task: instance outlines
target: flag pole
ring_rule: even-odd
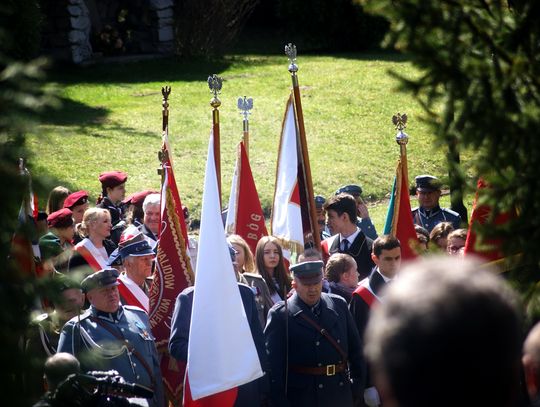
[[[243,141],[246,153],[249,159],[249,114],[251,114],[250,110],[253,108],[253,98],[247,98],[245,95],[242,99],[242,97],[238,98],[238,107],[241,112],[243,116]]]
[[[401,115],[399,112],[397,114],[392,116],[392,121],[397,131],[396,137],[395,138],[397,143],[400,147],[400,160],[401,166],[400,166],[397,174],[398,178],[396,181],[396,191],[401,191],[401,188],[405,188],[407,192],[409,190],[408,177],[407,151],[408,135],[403,131],[406,127],[408,118],[406,114]],[[400,198],[401,194],[400,193],[394,202],[394,217],[392,227],[392,232],[395,236],[399,217],[399,210],[395,210],[400,207]]]
[[[303,114],[300,91],[297,73],[298,69],[296,62],[297,50],[294,44],[289,43],[285,48],[285,53],[289,60],[289,65],[288,69],[291,75],[293,90],[295,110],[296,111],[301,149],[304,166],[304,176],[307,190],[311,230],[313,237],[314,248],[320,248],[320,233],[317,221],[317,217],[314,198],[313,185],[309,160]]]
[[[213,96],[210,102],[210,104],[213,109],[212,115],[213,123],[214,151],[214,157],[217,180],[218,188],[219,205],[221,211],[221,179],[220,156],[220,142],[219,109],[221,102],[217,96],[221,92],[223,79],[215,74],[208,77],[208,85]]]
[[[168,99],[171,92],[171,86],[166,86],[161,89],[162,95],[162,138],[167,138],[168,134],[168,130],[169,106]],[[168,160],[167,154],[168,154],[164,147],[164,144],[162,144],[162,150],[158,154],[158,158],[163,168],[164,163]],[[161,181],[163,185],[164,172],[161,167],[158,171],[158,174],[161,175]]]

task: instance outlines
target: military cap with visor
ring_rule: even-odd
[[[318,195],[314,197],[315,204],[316,208],[322,208],[326,201],[326,199],[322,196]]]
[[[81,283],[81,288],[85,294],[94,289],[104,288],[119,285],[117,280],[119,275],[119,271],[113,268],[105,268],[87,276]]]
[[[289,270],[295,278],[300,280],[304,284],[310,285],[311,284],[317,284],[321,282],[323,277],[323,269],[324,263],[319,260],[315,261],[309,261],[296,264],[290,267]]]
[[[430,192],[437,191],[441,189],[442,184],[438,178],[434,176],[430,175],[420,175],[416,177],[415,176],[416,190],[420,192]]]
[[[337,195],[341,193],[345,193],[350,194],[354,196],[358,196],[362,194],[362,189],[359,185],[351,184],[349,185],[343,186],[336,191],[334,195]]]

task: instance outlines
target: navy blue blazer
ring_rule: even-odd
[[[194,287],[188,287],[181,292],[177,297],[171,322],[171,333],[169,343],[169,352],[176,359],[187,362],[189,333],[190,327]],[[260,324],[254,294],[250,287],[240,283],[238,285],[244,308],[263,371],[267,372],[269,368],[268,360],[265,349],[263,332]],[[266,397],[269,390],[268,375],[266,374],[261,378],[246,384],[239,386],[237,398],[234,405],[237,407],[245,406],[247,407],[260,405],[262,398]]]

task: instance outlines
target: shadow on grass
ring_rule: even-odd
[[[60,97],[60,101],[61,105],[58,109],[50,108],[43,112],[40,116],[40,122],[44,124],[65,125],[63,126],[77,125],[81,125],[81,123],[96,124],[103,123],[103,122],[110,112],[106,107],[93,107],[64,97]]]
[[[284,43],[279,46],[277,41],[260,46],[246,44],[242,46],[233,47],[224,57],[217,59],[194,58],[184,59],[176,57],[158,58],[134,62],[116,63],[101,63],[85,67],[59,66],[49,72],[49,81],[56,82],[62,85],[89,83],[109,84],[155,82],[165,84],[178,81],[191,82],[206,81],[210,74],[220,74],[233,64],[240,64],[244,61],[246,65],[257,66],[272,65],[276,63],[276,57],[282,56],[284,66],[287,62],[284,52]],[[303,55],[315,56],[327,56],[364,61],[376,61],[405,62],[410,60],[409,56],[397,52],[382,50],[370,50],[362,52],[352,52],[342,53],[319,50],[315,51],[304,51],[299,47],[298,52],[299,61]],[[262,58],[244,58],[247,56],[259,56]]]
[[[149,138],[156,138],[157,132],[142,132],[133,128],[119,125],[108,118],[110,110],[104,107],[93,107],[77,101],[63,97],[60,98],[61,106],[57,109],[50,108],[41,114],[40,119],[41,124],[61,126],[68,126],[72,128],[75,135],[83,135],[105,139],[111,139],[114,137],[106,133],[121,133],[125,135]]]
[[[206,81],[209,75],[222,72],[230,66],[231,62],[223,58],[212,60],[199,58],[182,59],[174,57],[164,58],[158,57],[154,59],[121,63],[102,63],[85,67],[59,66],[50,70],[48,80],[65,85],[80,83],[98,83],[102,84],[111,83],[137,83],[156,82],[165,84],[176,81]]]

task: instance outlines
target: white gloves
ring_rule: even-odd
[[[371,407],[375,407],[380,406],[381,403],[379,395],[376,388],[374,387],[369,387],[364,390],[364,400],[365,404]]]

